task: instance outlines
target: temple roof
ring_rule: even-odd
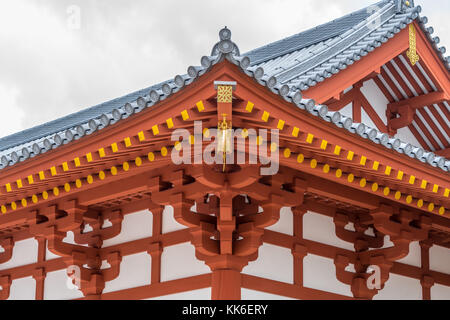
[[[231,40],[231,31],[226,28],[221,30],[220,37],[221,41],[214,46],[210,56],[201,57],[201,66],[188,68],[187,74],[177,76],[173,79],[160,83],[64,117],[0,139],[0,169],[8,167],[93,133],[154,105],[182,89],[209,70],[211,66],[225,59],[237,64],[245,73],[270,90],[314,115],[356,134],[372,141],[448,172],[450,168],[450,161],[424,149],[399,140],[377,130],[360,123],[353,123],[352,119],[344,116],[337,112],[329,112],[327,106],[317,105],[312,99],[303,99],[301,92],[320,83],[343,70],[389,40],[414,20],[418,22],[424,32],[428,37],[446,68],[450,71],[450,57],[444,58],[445,48],[437,48],[438,38],[432,38],[433,28],[427,25],[427,18],[418,16],[422,9],[410,0],[407,7],[405,0],[385,0],[330,22],[253,50],[241,55],[237,46]]]

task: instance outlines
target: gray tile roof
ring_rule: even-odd
[[[438,48],[439,38],[432,38],[433,27],[426,27],[427,18],[418,16],[421,10],[420,6],[414,7],[413,0],[408,8],[402,0],[385,0],[351,14],[290,37],[256,49],[241,55],[237,46],[231,40],[231,31],[225,28],[219,32],[220,42],[214,46],[211,55],[202,57],[201,66],[188,68],[187,74],[179,75],[172,79],[47,123],[0,139],[0,170],[83,137],[150,107],[186,86],[209,70],[211,66],[225,59],[237,64],[245,73],[270,90],[314,115],[372,141],[448,172],[450,168],[450,161],[422,149],[401,141],[360,123],[353,123],[352,119],[344,116],[337,112],[329,112],[325,105],[317,105],[312,99],[303,99],[301,92],[321,82],[344,69],[386,42],[413,21],[417,19],[449,71],[450,69],[450,57],[444,58],[445,48]]]

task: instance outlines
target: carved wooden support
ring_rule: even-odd
[[[49,251],[57,255],[62,256],[67,267],[67,271],[68,275],[88,299],[99,299],[103,290],[106,281],[110,281],[118,276],[120,269],[121,256],[119,252],[109,253],[106,257],[107,262],[111,265],[109,269],[101,269],[102,263],[102,259],[99,248],[97,246],[104,235],[109,236],[114,236],[114,234],[120,232],[122,217],[120,212],[114,213],[109,217],[116,221],[116,227],[109,231],[102,234],[100,229],[94,236],[83,236],[81,232],[86,221],[93,222],[94,218],[88,214],[86,218],[84,214],[88,212],[86,207],[78,206],[74,200],[60,205],[54,205],[35,213],[35,217],[29,221],[30,225],[30,232],[37,237],[46,237]],[[69,230],[75,230],[75,234],[79,234],[78,240],[92,246],[85,246],[63,242]],[[90,240],[97,238],[94,242]]]
[[[106,256],[106,260],[111,267],[101,270],[102,260],[98,254],[93,261],[83,252],[74,251],[71,256],[65,257],[64,261],[68,268],[68,276],[73,279],[73,284],[78,286],[78,287],[83,293],[87,299],[100,299],[103,290],[106,282],[117,278],[120,272],[120,265],[122,258],[119,252],[111,252]],[[84,266],[88,260],[91,260],[87,267]]]
[[[412,123],[415,112],[415,110],[408,105],[403,105],[399,107],[394,111],[388,107],[386,111],[386,115],[388,120],[388,128],[389,134],[393,135],[397,133],[398,129],[400,129],[409,125]]]
[[[408,211],[400,209],[397,215],[392,207],[382,204],[378,209],[371,212],[370,217],[366,216],[353,217],[355,227],[355,231],[345,230],[344,228],[350,220],[349,216],[342,213],[336,213],[334,219],[337,236],[346,241],[353,243],[355,247],[355,254],[352,258],[355,269],[355,273],[346,270],[351,261],[350,257],[342,255],[337,255],[335,259],[336,273],[338,280],[351,286],[355,298],[364,299],[372,299],[377,292],[384,287],[385,282],[389,279],[389,273],[394,261],[401,259],[408,255],[409,251],[409,246],[412,241],[423,240],[428,237],[428,232],[431,226],[431,222],[428,217],[415,215]],[[368,280],[373,275],[368,273],[369,266],[378,266],[380,272],[379,287],[369,288]],[[387,248],[381,248],[383,244],[383,237],[381,233],[389,236],[394,245]],[[368,228],[370,224],[374,227],[375,237],[365,235],[364,233]],[[369,248],[376,248],[370,251]]]
[[[262,179],[256,179],[253,174],[253,169],[245,169],[249,176],[242,176],[242,172],[237,172],[218,173],[211,169],[189,168],[151,179],[149,186],[152,202],[161,205],[171,204],[174,209],[174,217],[180,223],[189,227],[191,235],[191,241],[196,250],[196,257],[206,263],[213,272],[213,299],[240,299],[240,272],[249,262],[257,258],[258,250],[262,243],[263,229],[279,221],[280,209],[284,206],[297,206],[302,203],[305,186],[304,181],[288,175],[281,175]],[[195,203],[196,209],[192,209]]]
[[[74,232],[74,239],[76,243],[81,244],[86,244],[92,247],[101,248],[103,241],[112,238],[116,236],[121,232],[123,217],[123,215],[120,210],[114,210],[100,214],[95,214],[89,215],[89,213],[83,217],[83,221],[84,219],[83,227],[79,229],[79,232]],[[94,230],[87,232],[83,232],[85,224],[88,224]],[[112,226],[104,228],[102,228],[105,220],[111,221]]]
[[[384,236],[377,230],[374,229],[375,236],[371,236],[364,233],[369,229],[369,226],[365,225],[360,217],[354,214],[353,215],[336,212],[333,220],[335,225],[336,236],[344,241],[348,242],[353,243],[355,247],[355,251],[360,251],[368,249],[368,247],[373,248],[381,248],[383,245]],[[349,222],[353,222],[354,227],[355,231],[345,229]]]
[[[12,237],[8,237],[10,238],[1,239],[0,241],[0,245],[4,250],[4,252],[0,253],[0,264],[4,263],[8,261],[12,258],[14,243],[14,241]]]

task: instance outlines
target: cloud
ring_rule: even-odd
[[[3,114],[0,118],[0,137],[15,132],[22,130],[22,122],[25,116],[24,111],[18,107],[17,103],[17,99],[19,95],[19,91],[17,88],[0,85],[0,108]]]
[[[131,92],[186,72],[187,65],[198,65],[201,56],[210,53],[211,48],[218,39],[218,31],[226,24],[232,31],[234,40],[243,52],[321,24],[373,3],[375,1],[329,0],[229,0],[225,2],[216,0],[196,0],[184,1],[176,0],[154,1],[136,0],[132,1],[82,0],[16,0],[2,3],[0,14],[0,97],[0,110],[7,123],[0,131],[1,136],[42,123]],[[447,0],[436,1],[424,3],[424,11],[441,39],[441,43],[448,43],[450,31],[446,20],[450,8]],[[78,21],[74,9],[79,8],[80,29],[73,29],[73,23]]]

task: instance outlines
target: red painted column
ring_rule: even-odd
[[[293,214],[294,236],[296,243],[294,243],[292,250],[293,257],[294,279],[294,284],[303,287],[303,262],[304,258],[307,254],[307,247],[300,243],[303,239],[303,217],[307,210],[300,208],[293,208]]]
[[[211,284],[212,288],[211,295],[212,300],[241,300],[241,275],[240,271],[229,269],[220,269],[212,272],[212,277]]]
[[[33,275],[34,280],[35,278],[36,284],[35,299],[38,300],[43,300],[44,296],[44,285],[45,281],[46,273],[44,268],[38,268],[34,270]],[[46,258],[46,239],[43,237],[35,237],[38,242],[38,260],[37,258],[38,263],[40,263],[45,262]]]
[[[161,269],[161,255],[163,250],[162,243],[160,242],[156,242],[151,244],[150,244],[148,249],[147,251],[149,255],[150,253],[151,259],[151,284],[159,283],[160,281]]]
[[[152,284],[160,282],[161,274],[161,258],[163,247],[161,242],[154,242],[149,245],[147,252],[151,257],[151,276],[150,283]],[[149,209],[152,213],[153,217],[152,233],[152,237],[158,239],[162,234],[162,217],[164,206],[160,206]]]
[[[33,275],[32,275],[36,282],[35,296],[35,300],[43,300],[44,298],[44,283],[46,275],[45,269],[43,268],[38,268],[33,271]]]
[[[429,251],[433,243],[429,240],[420,241],[421,253],[421,266],[423,275],[421,280],[422,290],[422,300],[431,300],[431,288],[434,284],[434,279],[429,274],[430,268]]]

